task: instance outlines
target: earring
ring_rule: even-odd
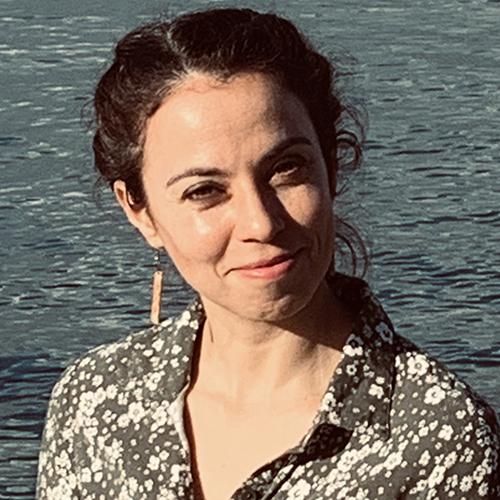
[[[161,305],[162,299],[163,279],[164,273],[163,268],[161,264],[160,257],[160,249],[156,249],[154,260],[155,265],[156,269],[153,274],[152,287],[152,299],[151,304],[150,319],[153,325],[158,325],[160,322]]]

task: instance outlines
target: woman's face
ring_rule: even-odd
[[[277,320],[289,317],[307,305],[320,285],[332,260],[334,234],[329,177],[314,128],[302,103],[292,94],[284,90],[270,77],[260,74],[240,74],[224,84],[207,74],[192,73],[170,94],[149,121],[145,133],[143,179],[149,209],[133,210],[128,206],[124,183],[115,182],[115,193],[131,220],[153,247],[164,247],[184,278],[200,295],[205,305],[214,304],[250,320]]]

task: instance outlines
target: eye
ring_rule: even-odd
[[[295,156],[284,159],[275,165],[273,172],[272,178],[278,182],[289,183],[299,182],[304,179],[307,172],[307,165],[305,159],[299,156]]]
[[[198,201],[205,202],[212,201],[224,195],[225,191],[222,187],[212,183],[202,183],[189,187],[182,195],[182,200]]]
[[[297,164],[297,162],[292,160],[288,160],[277,165],[275,169],[275,173],[282,174],[287,174],[291,172],[296,171],[301,166]]]

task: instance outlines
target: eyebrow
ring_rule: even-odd
[[[195,168],[190,168],[179,174],[171,177],[166,183],[165,185],[166,189],[183,178],[192,177],[205,177],[216,176],[227,177],[229,176],[228,172],[216,167],[193,167]],[[274,146],[260,159],[259,163],[268,162],[280,155],[283,151],[292,146],[300,144],[305,145],[312,146],[312,142],[305,137],[290,137]]]

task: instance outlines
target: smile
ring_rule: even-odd
[[[260,279],[275,279],[285,274],[292,267],[296,260],[297,252],[294,254],[288,254],[290,253],[280,255],[268,260],[264,260],[234,269],[239,275],[249,278]]]

